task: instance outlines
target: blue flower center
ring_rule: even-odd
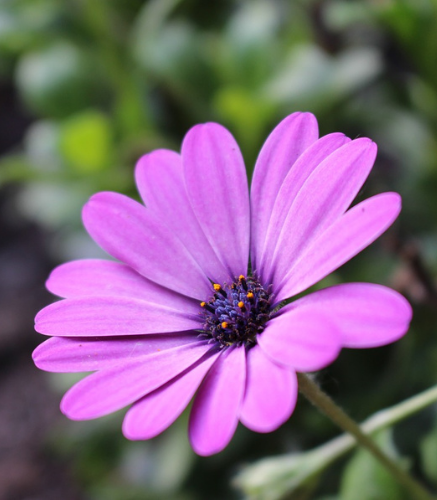
[[[213,284],[214,294],[209,301],[200,304],[203,309],[204,319],[204,335],[218,342],[222,348],[233,344],[250,346],[256,344],[256,338],[264,329],[265,323],[270,319],[272,294],[262,286],[257,278],[241,276],[230,285]]]

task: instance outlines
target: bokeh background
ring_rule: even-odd
[[[360,351],[344,350],[336,362],[317,376],[321,385],[358,421],[437,382],[437,64],[437,2],[433,0],[222,0],[1,0],[0,9],[0,498],[6,500],[168,500],[241,498],[243,494],[231,484],[233,476],[247,464],[262,457],[309,449],[337,435],[337,429],[301,398],[291,419],[276,432],[260,436],[240,426],[229,448],[216,456],[200,459],[190,449],[187,438],[187,413],[162,435],[148,442],[130,443],[121,436],[120,426],[123,412],[92,422],[69,422],[57,409],[62,394],[77,378],[39,372],[32,364],[30,352],[43,339],[33,331],[33,315],[53,299],[44,289],[44,280],[55,265],[70,259],[103,255],[81,228],[81,207],[93,192],[112,189],[136,197],[132,174],[137,157],[157,147],[178,148],[185,131],[196,122],[216,120],[227,126],[240,143],[250,176],[262,140],[279,120],[297,109],[316,113],[322,134],[341,131],[352,137],[367,136],[378,142],[379,152],[375,167],[360,195],[361,199],[383,191],[399,191],[403,198],[403,212],[396,224],[377,242],[329,278],[322,285],[346,281],[371,281],[391,286],[407,296],[414,308],[414,320],[409,334],[394,346]],[[365,455],[350,454],[288,498],[331,500],[399,500],[406,498],[402,489]],[[437,486],[437,408],[429,408],[386,433],[383,442],[414,474],[432,488]]]

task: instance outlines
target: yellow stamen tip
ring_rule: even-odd
[[[228,327],[228,323],[224,321],[224,322],[221,323],[221,327],[224,329]]]
[[[244,275],[240,275],[239,278],[239,280],[245,280],[245,276]]]
[[[254,294],[252,292],[248,292],[250,293],[247,293],[247,298],[250,299],[254,298]]]
[[[200,304],[200,305],[202,308],[205,307],[206,303],[207,302],[202,301]]]
[[[217,291],[221,290],[221,285],[219,284],[215,284],[217,283],[213,284],[214,291],[215,290]]]
[[[243,309],[245,306],[244,302],[242,301],[241,300],[238,304],[238,307],[241,309]]]

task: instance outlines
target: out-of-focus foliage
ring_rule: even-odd
[[[406,496],[403,488],[384,467],[371,456],[368,451],[360,449],[349,462],[344,471],[340,489],[340,500],[347,500],[353,498],[357,500],[401,500],[409,496]],[[388,431],[383,431],[375,440],[382,449],[392,458],[399,460],[391,442],[391,433]]]
[[[343,352],[338,361],[319,376],[324,387],[359,420],[437,382],[437,326],[435,278],[437,267],[437,5],[434,0],[231,0],[207,2],[194,0],[3,0],[0,4],[0,86],[11,88],[24,116],[23,138],[0,159],[0,186],[19,185],[16,209],[51,232],[50,251],[55,261],[99,255],[99,251],[84,233],[80,221],[81,205],[97,190],[114,190],[135,196],[132,172],[137,158],[156,147],[178,148],[185,131],[198,121],[216,120],[229,127],[241,145],[250,177],[259,147],[272,127],[290,112],[304,109],[316,113],[322,134],[341,130],[352,137],[369,136],[379,144],[379,155],[373,172],[361,194],[365,197],[389,189],[402,194],[404,210],[393,230],[330,278],[330,283],[357,280],[385,283],[405,293],[416,309],[410,335],[392,347],[358,352]],[[233,498],[229,484],[233,473],[245,462],[265,456],[308,449],[335,435],[334,427],[301,400],[291,420],[272,435],[259,435],[240,428],[230,446],[218,456],[200,460],[189,448],[186,435],[186,415],[161,436],[148,443],[130,443],[120,435],[121,414],[92,423],[71,423],[47,436],[47,443],[58,456],[71,460],[75,480],[92,500]],[[361,499],[400,498],[400,488],[361,451],[347,462],[332,466],[329,473],[313,479],[301,498],[359,499],[350,492],[363,491]],[[429,410],[421,420],[413,418],[394,429],[393,450],[397,449],[421,478],[435,486],[437,446],[435,412]],[[68,376],[58,394],[73,382]]]

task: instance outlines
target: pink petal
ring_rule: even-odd
[[[206,341],[195,343],[136,358],[125,363],[105,370],[100,371],[88,376],[72,387],[65,395],[61,403],[61,410],[69,418],[75,420],[83,420],[97,418],[114,412],[130,404],[156,389],[185,370],[203,356],[211,348]]]
[[[138,161],[135,172],[137,186],[142,198],[149,209],[155,212],[170,230],[180,239],[199,265],[212,281],[222,283],[232,278],[218,258],[205,236],[199,224],[189,201],[186,190],[181,156],[173,151],[165,150],[156,150],[144,156]]]
[[[248,189],[246,172],[242,156],[238,146],[231,134],[223,127],[214,123],[194,126],[187,134],[182,144],[182,155],[187,191],[195,214],[206,237],[232,277],[247,273],[249,249],[250,214]]]
[[[368,199],[353,207],[329,227],[308,249],[283,278],[277,289],[275,300],[280,301],[297,294],[306,289],[320,280],[349,260],[369,245],[389,227],[397,217],[401,208],[401,197],[395,193],[383,193]]]
[[[245,362],[245,349],[241,347],[231,347],[222,353],[205,378],[195,398],[189,421],[189,436],[192,447],[197,454],[204,456],[208,456],[223,450],[231,439],[237,427],[239,409],[244,393],[246,369]]]
[[[296,372],[273,363],[264,353],[258,345],[247,351],[247,371],[246,390],[242,406],[240,410],[240,421],[247,427],[256,432],[271,432],[284,423],[290,416],[294,409],[297,400],[298,390]]]
[[[134,358],[195,342],[199,342],[197,335],[191,332],[187,334],[180,333],[176,334],[152,335],[124,338],[112,338],[107,340],[90,338],[65,338],[53,337],[41,344],[33,351],[33,360],[38,368],[52,372],[82,372],[106,369]]]
[[[259,154],[255,167],[251,188],[251,205],[252,209],[251,232],[251,253],[252,267],[258,270],[258,261],[259,251],[263,248],[268,225],[277,195],[284,179],[298,158],[318,137],[318,127],[316,118],[310,113],[302,113],[298,112],[290,115],[277,125],[268,137]]]
[[[69,262],[61,265],[53,270],[46,284],[48,290],[56,295],[67,298],[80,298],[88,296],[105,296],[135,298],[164,305],[171,303],[175,308],[176,304],[181,310],[185,308],[192,309],[198,302],[161,286],[145,278],[129,267],[118,262],[93,259],[88,259]]]
[[[368,139],[362,138],[348,143],[331,154],[309,177],[296,197],[289,211],[278,239],[273,258],[273,276],[270,283],[280,282],[306,248],[328,227],[340,217],[353,201],[371,169],[376,155],[376,145]]]
[[[185,310],[174,307],[172,303],[165,305],[155,304],[139,299],[104,297],[87,297],[78,299],[69,299],[56,302],[42,309],[35,318],[35,330],[42,334],[56,336],[78,336],[82,337],[97,336],[132,335],[183,331],[201,328],[202,324],[201,318],[199,313],[200,307],[195,305],[190,309]]]
[[[204,359],[200,360],[197,364],[192,366],[185,372],[135,403],[126,415],[123,424],[123,433],[128,439],[135,440],[143,440],[152,438],[161,433],[174,422],[186,407],[194,395],[202,380],[212,365],[217,360],[217,355],[211,355]]]
[[[258,343],[265,353],[273,360],[299,372],[309,372],[318,370],[326,366],[336,359],[341,348],[341,335],[332,318],[324,311],[308,308],[298,308],[293,303],[281,309],[281,314],[269,321],[265,330],[258,338]]]
[[[294,302],[296,308],[308,307],[310,311],[320,311],[330,315],[331,319],[340,331],[343,347],[362,348],[376,347],[396,341],[405,334],[408,329],[412,316],[412,310],[410,305],[404,297],[393,290],[380,285],[364,283],[348,283],[324,289],[308,295]]]
[[[258,272],[267,282],[271,273],[272,260],[277,243],[278,238],[286,219],[288,213],[296,197],[307,179],[318,166],[323,161],[332,153],[351,140],[341,133],[334,133],[323,137],[316,141],[303,152],[288,173],[280,189],[275,202],[263,246],[264,249],[257,268]]]
[[[208,298],[211,294],[210,282],[183,244],[160,220],[152,211],[148,210],[142,205],[127,197],[116,193],[103,192],[93,196],[85,206],[83,212],[83,220],[86,228],[95,241],[112,256],[127,264],[142,275],[161,285],[191,297],[201,300]]]

